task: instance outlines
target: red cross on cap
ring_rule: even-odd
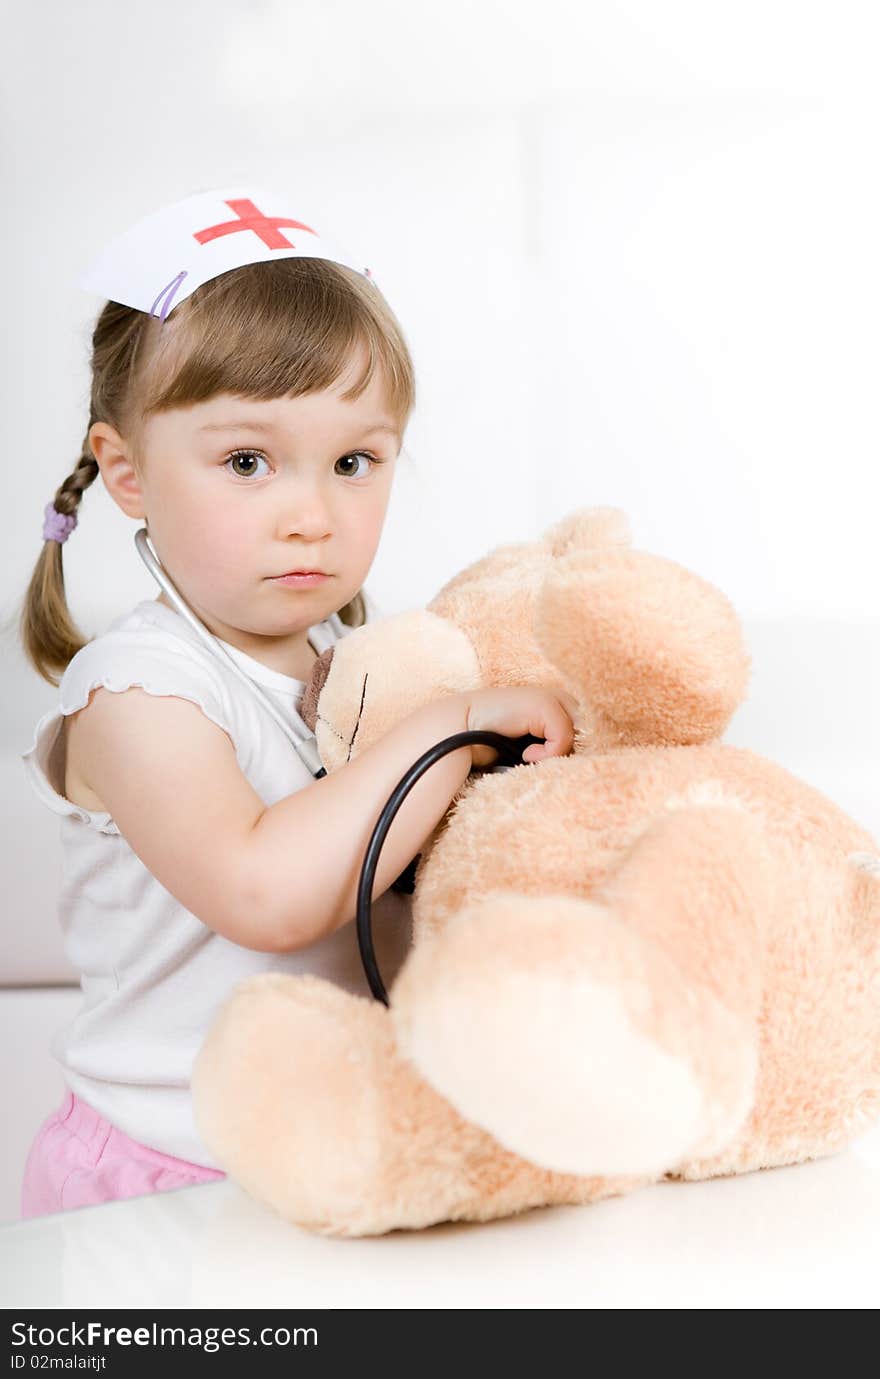
[[[290,248],[296,247],[280,232],[279,226],[291,227],[303,230],[313,236],[317,233],[302,222],[286,217],[267,217],[259,211],[252,200],[247,198],[236,198],[226,202],[238,219],[218,224],[196,232],[194,237],[202,245],[220,236],[250,230],[257,234],[269,249]]]
[[[79,279],[79,287],[164,319],[203,282],[240,266],[279,257],[316,257],[338,262],[376,282],[371,271],[304,220],[291,215],[291,195],[262,187],[238,188],[200,192],[146,216],[109,243]]]

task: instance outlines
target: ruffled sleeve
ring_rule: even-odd
[[[153,695],[182,697],[198,705],[206,716],[227,733],[234,744],[231,707],[225,685],[214,667],[184,642],[172,646],[169,639],[145,630],[135,635],[107,633],[84,646],[69,663],[59,686],[59,702],[38,721],[31,746],[21,756],[29,782],[39,798],[58,815],[75,817],[100,832],[119,835],[119,830],[108,811],[92,811],[63,795],[65,759],[65,745],[61,731],[64,717],[86,706],[91,691],[100,686],[116,693],[136,686]]]

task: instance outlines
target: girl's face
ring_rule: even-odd
[[[137,483],[130,473],[113,488],[113,464],[101,464],[103,477],[116,501],[132,516],[145,516],[153,544],[167,572],[195,612],[217,636],[295,676],[290,660],[307,653],[305,632],[345,604],[361,589],[373,561],[383,527],[401,438],[388,411],[379,373],[359,399],[345,401],[339,396],[356,377],[353,360],[351,371],[330,390],[310,395],[264,401],[224,394],[201,403],[150,416],[141,430]],[[312,587],[290,587],[276,577],[297,570],[321,570],[329,577]]]

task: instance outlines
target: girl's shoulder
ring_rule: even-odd
[[[59,708],[62,715],[73,714],[88,703],[91,691],[99,685],[118,692],[136,685],[153,694],[179,694],[197,700],[205,711],[225,729],[228,686],[215,658],[190,630],[181,615],[154,600],[146,599],[111,622],[105,631],[85,644],[68,663],[59,683]]]
[[[59,682],[57,703],[38,720],[30,747],[20,755],[37,794],[56,814],[74,815],[104,833],[119,833],[109,814],[66,797],[67,749],[66,719],[88,705],[92,691],[99,686],[118,693],[135,686],[157,696],[173,695],[190,700],[232,738],[234,734],[235,715],[229,683],[211,653],[203,646],[180,615],[153,600],[145,600],[115,620],[103,632],[84,645],[70,661]]]
[[[246,753],[251,751],[252,730],[245,725],[252,720],[243,708],[242,697],[250,704],[247,694],[182,616],[154,599],[146,599],[110,623],[106,631],[86,643],[70,661],[60,681],[57,703],[37,722],[29,749],[19,755],[37,793],[54,812],[73,815],[104,833],[119,833],[108,812],[94,810],[64,796],[66,744],[65,719],[87,705],[92,691],[99,686],[120,692],[134,685],[156,695],[174,695],[191,700]],[[302,683],[269,670],[237,653],[252,674],[262,676],[266,687],[289,699],[302,693]],[[316,628],[318,652],[351,629],[333,615]],[[365,596],[367,622],[383,615],[372,599]]]
[[[70,661],[59,683],[59,709],[66,716],[87,705],[91,691],[99,685],[116,691],[136,685],[156,694],[180,694],[199,702],[204,711],[226,730],[234,699],[242,693],[226,665],[178,612],[154,599],[145,599],[110,623],[105,631],[84,645]],[[291,693],[302,693],[303,683],[267,669],[224,643],[225,648],[248,672],[270,687]],[[314,642],[319,652],[352,630],[334,614],[313,629]],[[369,623],[383,615],[370,595],[365,594],[366,618]]]

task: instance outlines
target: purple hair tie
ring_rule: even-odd
[[[54,500],[44,508],[44,522],[42,536],[44,541],[51,540],[63,543],[77,525],[77,514],[70,515],[64,514],[55,509]]]

